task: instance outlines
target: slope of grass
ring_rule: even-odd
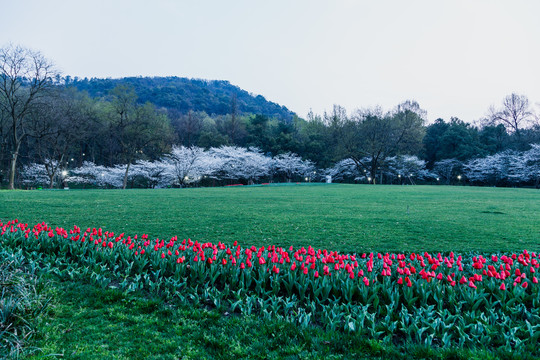
[[[28,223],[46,221],[50,224],[68,228],[75,224],[84,227],[102,226],[108,230],[133,234],[147,233],[152,237],[169,237],[174,235],[195,240],[232,243],[236,240],[245,245],[311,246],[336,250],[360,252],[369,250],[392,251],[463,251],[474,250],[483,251],[533,249],[540,243],[540,191],[532,189],[488,188],[432,186],[295,185],[291,186],[140,190],[0,191],[0,218],[5,220],[15,218]]]

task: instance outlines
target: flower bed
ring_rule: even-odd
[[[540,336],[540,290],[538,273],[540,265],[537,252],[484,254],[376,253],[346,254],[322,249],[267,246],[245,248],[238,244],[202,243],[188,239],[151,239],[147,236],[116,234],[97,228],[83,230],[76,226],[72,229],[52,228],[45,223],[29,226],[14,220],[0,224],[0,245],[15,251],[20,249],[42,269],[66,278],[88,278],[104,286],[113,286],[129,291],[149,291],[172,300],[217,308],[229,313],[258,314],[263,317],[277,317],[305,326],[314,325],[355,332],[373,339],[395,344],[412,343],[446,347],[455,346],[486,346],[538,354],[537,345]]]

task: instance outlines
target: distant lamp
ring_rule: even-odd
[[[101,173],[101,176],[104,177],[106,175],[103,173]]]
[[[398,174],[398,178],[401,178],[401,174]]]
[[[440,181],[440,178],[438,177],[435,179],[438,181]]]
[[[408,176],[412,177],[414,175],[412,173]]]
[[[305,181],[308,181],[308,177],[305,177]]]
[[[62,176],[65,177],[67,176],[68,172],[65,170],[62,171]]]
[[[368,182],[371,182],[372,178],[370,177],[368,177]]]
[[[458,175],[457,178],[459,181],[460,181],[462,177],[460,176],[462,175]]]

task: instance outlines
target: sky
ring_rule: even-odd
[[[427,112],[429,121],[454,117],[473,123],[485,116],[490,105],[499,106],[505,96],[513,92],[527,95],[536,112],[540,110],[540,1],[460,0],[445,1],[431,0],[326,0],[229,0],[190,0],[77,0],[0,0],[0,47],[10,43],[41,51],[65,75],[84,77],[165,76],[226,80],[248,91],[285,106],[305,118],[310,109],[317,115],[331,110],[335,103],[350,111],[377,106],[387,110],[406,100],[416,100]]]

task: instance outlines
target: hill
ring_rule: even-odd
[[[86,78],[82,79],[66,77],[66,85],[74,87],[82,91],[87,91],[91,97],[105,97],[113,87],[121,84],[133,86],[138,96],[138,101],[142,103],[150,102],[159,107],[163,107],[183,113],[190,111],[204,111],[210,115],[224,115],[230,113],[235,99],[237,111],[244,114],[259,114],[284,120],[291,120],[295,114],[284,106],[267,100],[262,95],[255,95],[232,84],[228,81],[218,80],[193,79],[177,77],[130,77],[115,79]]]

